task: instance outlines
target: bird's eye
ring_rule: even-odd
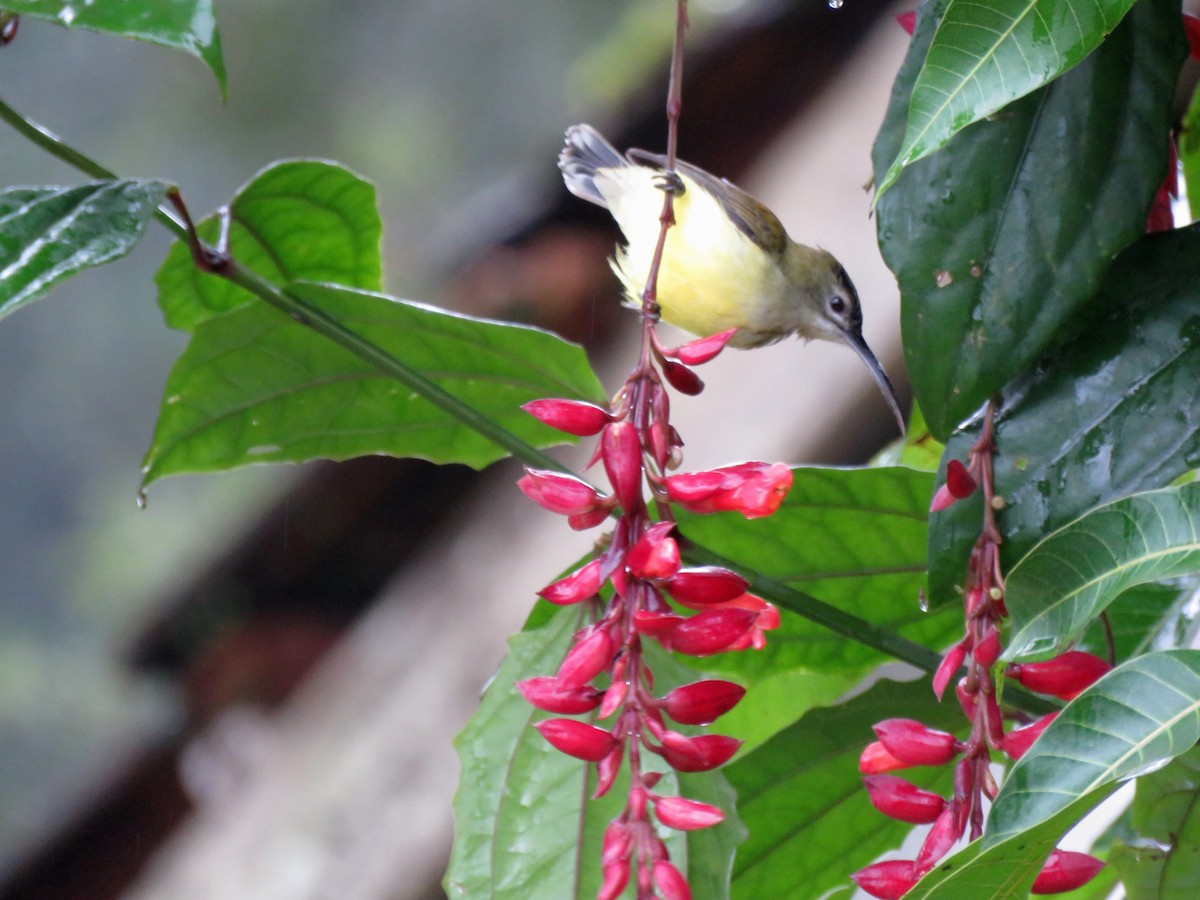
[[[837,295],[835,295],[829,299],[828,304],[829,311],[834,314],[840,316],[846,312],[847,306],[845,299]]]

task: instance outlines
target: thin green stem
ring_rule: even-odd
[[[323,312],[236,262],[232,260],[213,273],[228,280],[352,353],[420,395],[449,415],[528,464],[536,467],[564,471],[565,467],[438,386],[372,342],[354,332]],[[115,173],[69,145],[48,130],[21,115],[0,98],[0,117],[23,136],[50,154],[92,177],[111,180],[119,177]],[[156,218],[180,239],[186,241],[191,233],[185,223],[174,213],[163,206],[156,211]]]

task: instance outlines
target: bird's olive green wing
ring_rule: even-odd
[[[763,204],[735,185],[689,163],[676,161],[676,169],[681,175],[693,181],[715,197],[736,227],[752,241],[770,254],[782,254],[787,244],[786,232],[778,218]],[[635,148],[628,151],[627,156],[631,161],[640,164],[649,164],[665,170],[666,156]]]

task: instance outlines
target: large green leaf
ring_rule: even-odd
[[[145,484],[167,474],[221,470],[256,462],[297,461],[381,453],[482,467],[505,455],[503,450],[357,357],[265,304],[255,304],[201,322],[168,378],[156,432],[143,466]],[[549,396],[603,401],[603,393],[580,347],[533,328],[470,318],[384,296],[327,285],[293,284],[288,289],[306,303],[370,341],[522,439],[541,446],[563,442],[563,436],[531,418],[518,407],[526,401]]]
[[[904,167],[942,148],[959,130],[978,122],[1063,74],[1099,46],[1133,5],[1133,0],[997,0],[983,4],[970,0],[949,0],[912,88],[903,143],[879,182],[878,195],[887,190]]]
[[[1182,126],[1178,139],[1178,153],[1192,219],[1200,218],[1200,90],[1195,90],[1183,119]]]
[[[1143,238],[1114,261],[1081,336],[1042,361],[1032,375],[1005,393],[996,429],[995,477],[997,490],[1008,502],[998,518],[1003,537],[1002,562],[1009,569],[1044,536],[1101,504],[1138,491],[1163,487],[1200,463],[1200,289],[1200,226]],[[978,494],[930,517],[930,595],[935,604],[955,601],[970,549],[979,533],[981,513]],[[977,426],[950,439],[943,460],[964,458],[978,434]]]
[[[125,256],[141,238],[146,223],[163,200],[167,186],[160,181],[120,180],[95,182],[72,187],[19,187],[0,191],[0,317],[45,294],[51,287],[81,271]]]
[[[946,150],[909,168],[878,204],[878,238],[885,259],[897,278],[902,294],[902,325],[906,362],[916,397],[934,436],[945,441],[955,426],[1043,354],[1094,295],[1113,256],[1143,233],[1146,212],[1166,170],[1174,86],[1184,52],[1178,4],[1167,0],[1141,2],[1095,53],[1062,78],[955,137]],[[922,15],[913,47],[896,81],[891,104],[872,153],[877,175],[891,161],[901,137],[907,92],[932,31],[934,12]],[[988,5],[973,5],[985,16]]]
[[[259,172],[236,193],[229,209],[229,251],[238,262],[275,284],[297,281],[327,282],[370,291],[382,290],[380,243],[382,228],[373,184],[336,163],[314,160],[294,160],[275,163]],[[194,264],[185,243],[174,244],[155,278],[159,289],[159,301],[168,325],[189,332],[207,318],[256,301],[254,296],[221,277],[200,271]],[[215,242],[220,229],[217,217],[211,217],[197,227],[202,239]]]
[[[1138,494],[1101,506],[1043,539],[1012,569],[1007,578],[1005,603],[1012,618],[1013,630],[1005,656],[1010,659],[1061,651],[1077,640],[1092,619],[1101,614],[1118,595],[1133,586],[1200,571],[1200,536],[1196,533],[1200,515],[1200,482],[1179,487]]]
[[[1118,666],[1071,702],[1008,773],[992,806],[983,840],[985,848],[1010,840],[1054,817],[1083,796],[1186,752],[1200,739],[1200,650],[1174,650],[1147,654]]]
[[[736,568],[763,575],[809,594],[880,629],[891,631],[927,647],[941,648],[961,633],[961,616],[945,609],[939,615],[922,612],[919,605],[925,562],[923,542],[932,480],[929,473],[902,468],[837,469],[795,468],[794,484],[781,509],[769,518],[746,520],[734,514],[679,517],[686,537],[734,562]],[[707,661],[705,665],[754,677],[794,669],[845,674],[862,673],[887,658],[877,651],[784,609],[782,628],[770,633],[765,650],[750,654],[726,654]]]
[[[1194,897],[1200,882],[1200,749],[1194,748],[1162,769],[1139,778],[1132,806],[1132,824],[1140,840],[1130,844],[1117,844],[1110,855],[1111,864],[1120,872],[1128,900],[1168,900]]]
[[[869,802],[856,765],[862,749],[874,739],[870,726],[879,720],[899,715],[916,718],[932,726],[952,730],[965,723],[955,703],[937,704],[927,681],[903,683],[881,681],[864,693],[840,705],[808,712],[795,724],[723,770],[737,792],[739,815],[751,834],[738,853],[734,871],[732,897],[810,900],[838,887],[851,887],[848,876],[880,855],[899,846],[911,827],[878,814]],[[940,791],[950,785],[949,767],[913,769],[904,776]]]
[[[456,828],[455,845],[444,885],[449,896],[558,900],[595,897],[598,888],[601,839],[605,825],[622,810],[628,784],[620,782],[600,801],[584,800],[591,787],[589,767],[551,748],[531,726],[546,715],[529,706],[513,686],[518,679],[554,673],[580,622],[577,609],[559,609],[539,628],[523,632],[510,640],[510,651],[473,718],[456,740],[463,775],[454,803]],[[688,873],[696,900],[717,900],[726,896],[734,852],[745,832],[733,812],[734,795],[720,771],[678,777],[668,772],[656,790],[663,794],[676,793],[716,805],[726,811],[727,819],[716,828],[683,834],[672,832],[667,840],[673,861]],[[651,654],[658,691],[692,676],[661,654]]]
[[[21,14],[52,21],[63,26],[109,33],[184,51],[202,60],[214,74],[223,98],[226,93],[226,75],[212,0],[73,0],[5,0],[3,8]]]

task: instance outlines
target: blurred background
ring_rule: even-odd
[[[186,337],[165,330],[154,302],[153,275],[169,241],[156,226],[128,259],[78,277],[0,325],[0,897],[433,897],[448,848],[454,765],[450,743],[538,588],[588,545],[513,500],[511,466],[488,478],[390,462],[248,469],[222,476],[171,478],[152,487],[146,511],[136,509],[140,460],[152,432],[162,384]],[[175,52],[23,19],[15,43],[0,49],[0,93],[8,103],[123,175],[165,178],[179,185],[194,214],[207,215],[264,165],[284,157],[334,158],[376,182],[385,223],[386,286],[393,295],[541,321],[594,345],[609,386],[621,379],[620,318],[604,260],[614,236],[601,215],[564,195],[554,162],[564,126],[584,119],[642,146],[662,147],[662,76],[674,22],[674,5],[658,0],[563,3],[558,0],[225,0],[216,4],[230,83],[227,104],[200,62]],[[901,387],[894,286],[875,249],[868,211],[869,149],[908,38],[874,0],[775,2],[693,0],[681,155],[739,181],[775,208],[796,238],[831,248],[853,274],[866,307],[868,338]],[[750,458],[852,463],[888,439],[890,416],[850,351],[789,343],[750,355],[728,354],[707,370],[705,403],[677,407],[692,467]],[[84,178],[0,127],[0,184],[76,184]],[[323,822],[352,817],[357,826],[297,844],[295,785],[304,784]],[[478,644],[446,644],[442,655],[471,663],[450,678],[412,660],[435,652],[450,624],[479,629]],[[390,777],[381,796],[378,771],[409,753],[437,769]],[[326,761],[338,746],[376,747],[350,774]],[[436,553],[426,544],[427,502],[444,514]],[[332,508],[339,533],[305,533],[304,515],[329,524]],[[446,612],[468,595],[471,613]]]

